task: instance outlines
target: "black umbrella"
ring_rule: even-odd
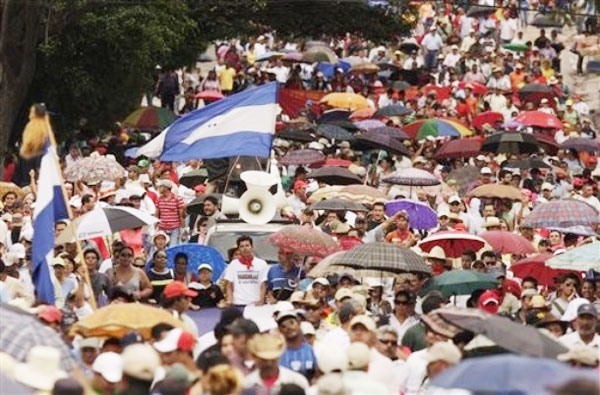
[[[532,93],[552,93],[554,92],[551,86],[546,85],[542,84],[532,83],[524,86],[519,92],[520,95],[524,95]]]
[[[347,110],[334,109],[326,111],[318,118],[317,123],[321,124],[326,123],[330,123],[336,121],[344,121],[349,119],[351,112]]]
[[[371,132],[389,136],[396,139],[401,140],[406,140],[411,138],[402,130],[398,128],[385,126],[386,127],[382,127],[371,129]]]
[[[207,197],[211,196],[215,197],[219,201],[221,201],[222,195],[221,193],[215,193],[213,194],[204,194],[197,197],[187,205],[186,210],[187,214],[191,214],[204,215],[203,206],[204,201]]]
[[[405,81],[394,81],[392,85],[392,88],[395,90],[399,91],[403,91],[407,90],[411,88],[411,84]]]
[[[355,125],[352,121],[348,120],[341,120],[337,121],[333,121],[328,124],[333,125],[341,127],[345,129],[350,132],[355,132],[359,130],[358,126]]]
[[[199,168],[201,169],[194,170],[186,173],[179,178],[179,183],[189,188],[193,188],[198,185],[203,183],[208,177],[208,171],[204,168]]]
[[[486,16],[496,11],[495,7],[475,6],[470,6],[467,12],[467,16],[472,17]]]
[[[363,211],[369,211],[363,204],[357,203],[343,199],[326,199],[312,204],[309,209],[318,210],[322,210],[345,211],[356,211],[354,212]]]
[[[317,130],[318,134],[322,136],[332,140],[347,141],[352,141],[356,138],[352,134],[342,127],[330,124],[321,124],[317,126]]]
[[[355,142],[355,146],[360,149],[383,149],[395,154],[409,155],[408,151],[399,139],[390,136],[385,134],[380,134],[373,131],[367,131],[357,136]]]
[[[419,50],[419,46],[416,42],[406,41],[408,42],[401,43],[399,47],[400,51],[405,52],[403,53],[411,54],[411,53]]]
[[[389,105],[381,108],[375,112],[374,117],[375,118],[383,117],[400,116],[406,115],[411,113],[411,111],[402,105],[398,104],[392,104],[394,105]]]
[[[536,139],[530,134],[515,132],[508,132],[504,133],[496,133],[485,139],[480,150],[487,152],[504,153],[512,154],[535,153],[539,151],[539,145]]]
[[[531,25],[535,26],[539,28],[560,28],[563,26],[561,22],[551,15],[547,15],[540,14],[536,15]]]
[[[334,166],[324,166],[308,174],[307,173],[307,178],[311,178],[320,181],[324,182],[330,185],[344,185],[359,184],[362,182],[361,178],[356,175],[346,168]]]
[[[280,131],[275,134],[275,137],[283,139],[301,142],[310,142],[315,140],[314,127],[309,124],[302,124],[300,125],[291,125]]]
[[[587,138],[570,138],[561,144],[561,148],[566,149],[574,149],[578,151],[584,151],[592,154],[596,151],[600,150],[600,144],[595,140]]]
[[[311,149],[300,149],[298,150],[290,151],[285,154],[281,161],[283,165],[311,165],[323,162],[326,160],[325,155],[321,152],[317,150]]]
[[[537,158],[527,158],[520,160],[510,160],[503,163],[502,167],[512,168],[525,169],[535,169],[546,168],[550,169],[552,167],[541,160]]]

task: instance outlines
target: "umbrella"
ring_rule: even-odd
[[[412,186],[432,186],[441,184],[441,181],[436,178],[433,174],[424,170],[416,168],[408,168],[396,171],[389,176],[386,177],[381,181],[390,184]]]
[[[403,199],[386,203],[385,206],[386,215],[391,216],[401,210],[407,211],[409,218],[410,227],[415,229],[424,230],[434,228],[438,223],[437,213],[427,205],[410,200]]]
[[[515,43],[507,43],[502,45],[503,48],[511,51],[518,52],[524,52],[528,50],[529,48],[530,47],[525,44]]]
[[[411,250],[407,248],[400,247],[392,243],[380,242],[368,243],[359,245],[341,254],[335,259],[334,263],[355,269],[359,269],[388,272],[397,273],[417,273],[417,272],[430,274],[431,270],[422,257]]]
[[[339,250],[339,245],[336,240],[327,234],[319,230],[299,225],[286,225],[277,232],[272,234],[268,239],[268,241],[280,247],[284,247],[290,249],[297,254],[310,256],[314,255],[324,257]]]
[[[355,110],[357,111],[352,112],[349,118],[351,120],[360,120],[369,119],[373,117],[375,113],[375,110],[371,108],[366,108],[368,109]]]
[[[334,198],[334,199],[321,200],[321,201],[311,204],[310,207],[313,210],[322,210],[345,211],[352,211],[356,212],[363,211],[369,211],[364,205],[347,200]]]
[[[346,199],[354,202],[372,205],[376,202],[387,202],[388,200],[387,196],[377,189],[369,186],[356,184],[357,185],[349,185],[344,187],[338,186],[331,186],[319,189],[312,194],[309,199],[309,202],[316,202],[324,199],[337,198]]]
[[[0,304],[0,351],[8,354],[20,362],[24,362],[30,349],[35,346],[49,346],[58,349],[61,354],[60,367],[64,370],[68,372],[78,365],[72,354],[70,349],[64,342],[59,333],[44,324],[33,315],[7,304]]]
[[[329,122],[329,124],[344,128],[345,129],[351,132],[358,132],[360,128],[353,122],[348,119],[346,120],[336,120]]]
[[[579,138],[570,138],[565,141],[561,144],[561,148],[566,149],[574,149],[580,152],[587,152],[594,155],[595,151],[600,151],[600,143],[595,140],[587,138]]]
[[[469,197],[476,197],[507,199],[511,200],[520,201],[522,197],[519,189],[511,186],[496,184],[486,184],[475,188],[468,193]]]
[[[207,90],[199,92],[195,96],[195,98],[198,99],[214,101],[219,100],[225,98],[225,96],[220,92],[212,90]]]
[[[156,107],[151,106],[149,107],[143,107],[133,112],[127,116],[123,122],[125,126],[141,130],[149,130],[154,131],[163,130],[169,126],[176,118],[175,114],[166,108]]]
[[[444,159],[465,158],[477,156],[481,151],[481,140],[465,138],[463,139],[453,139],[444,144],[435,154],[436,159]]]
[[[82,216],[78,217],[67,226],[56,239],[56,244],[61,244],[71,242],[76,237],[80,240],[87,240],[92,238],[109,236],[124,229],[133,229],[158,223],[160,221],[155,217],[150,215],[143,211],[129,207],[123,206],[107,206],[103,207],[98,204],[93,210]]]
[[[334,51],[329,48],[329,47],[321,45],[316,45],[311,47],[306,51],[304,53],[302,57],[302,61],[313,63],[317,62],[326,63],[337,63],[338,58]]]
[[[558,143],[556,141],[553,136],[540,133],[534,133],[533,136],[538,142],[540,146],[545,152],[550,154],[554,154],[558,151],[559,147]]]
[[[344,121],[349,119],[351,112],[347,110],[339,109],[332,109],[324,112],[318,117],[317,123],[321,124],[324,123],[330,123],[336,121]]]
[[[512,160],[506,161],[502,163],[502,167],[510,168],[525,169],[537,169],[546,168],[550,169],[552,167],[547,164],[540,159],[534,157],[518,160]]]
[[[589,226],[585,226],[577,225],[578,226],[564,227],[548,227],[547,230],[556,230],[564,234],[571,233],[576,235],[589,237],[590,236],[594,236],[594,237],[598,236],[596,232]]]
[[[385,123],[379,120],[373,119],[365,119],[367,120],[358,121],[354,122],[354,124],[358,129],[365,130],[369,130],[384,127],[387,125]]]
[[[540,358],[555,358],[559,354],[566,352],[567,348],[560,343],[533,326],[523,325],[501,316],[488,313],[478,309],[462,308],[452,306],[434,310],[431,314],[438,315],[443,319],[459,328],[483,335],[501,347],[512,352]]]
[[[307,178],[315,179],[315,180],[324,182],[330,185],[344,185],[359,184],[362,182],[361,178],[356,175],[346,168],[342,167],[332,166],[324,166],[308,174]]]
[[[376,73],[379,71],[379,67],[375,64],[371,63],[359,63],[361,64],[356,64],[351,67],[350,72],[353,73],[362,73],[369,74]]]
[[[432,291],[436,290],[442,293],[446,297],[454,295],[469,295],[476,290],[483,289],[494,289],[498,287],[498,282],[492,274],[482,273],[470,270],[452,270],[445,272],[438,276],[430,278],[423,286],[419,293],[423,296]]]
[[[415,51],[419,51],[419,45],[414,38],[409,38],[401,43],[399,47],[400,50],[405,53],[410,54]]]
[[[595,228],[599,222],[599,214],[597,210],[583,201],[572,199],[564,199],[562,200],[554,200],[537,205],[527,217],[525,217],[523,225],[535,228],[563,227],[578,226],[576,225],[589,226]]]
[[[441,231],[433,234],[422,240],[418,245],[421,250],[429,253],[433,247],[438,246],[442,248],[448,258],[457,258],[461,257],[462,253],[467,250],[477,251],[484,247],[485,243],[485,240],[475,235],[466,232],[448,231]]]
[[[561,121],[555,116],[541,111],[524,111],[512,120],[526,126],[532,126],[541,128],[554,129],[562,129],[563,125]]]
[[[147,340],[151,338],[151,330],[156,324],[165,323],[175,327],[184,329],[183,322],[175,318],[169,311],[139,303],[120,303],[118,304],[111,304],[97,310],[83,319],[75,323],[70,329],[70,334],[74,335],[78,334],[84,337],[114,337],[121,338],[131,331],[135,331],[142,335]]]
[[[539,151],[539,146],[536,139],[530,134],[515,132],[508,132],[504,133],[500,132],[489,136],[482,142],[481,150],[487,152],[515,154],[530,153],[534,153]]]
[[[365,97],[355,93],[334,92],[336,93],[330,93],[323,97],[320,101],[320,103],[324,103],[332,107],[336,108],[347,109],[352,111],[369,108],[369,105]]]
[[[94,151],[90,156],[79,159],[69,164],[66,168],[64,173],[67,180],[72,182],[83,181],[88,182],[95,181],[100,182],[104,180],[113,180],[125,177],[125,169],[118,163],[113,155],[101,155]]]
[[[305,47],[307,50],[314,47],[318,46],[323,47],[328,47],[328,45],[325,41],[319,40],[311,40],[307,42],[306,41]]]
[[[204,215],[203,207],[204,201],[206,197],[211,196],[215,197],[215,198],[220,201],[223,194],[205,194],[198,196],[187,205],[186,210],[187,214],[191,214]]]
[[[263,54],[259,55],[256,59],[256,61],[260,62],[269,60],[271,59],[280,58],[284,57],[285,54],[281,52],[268,51]]]
[[[562,269],[580,271],[585,271],[592,270],[600,272],[600,242],[595,242],[586,244],[570,250],[562,254],[554,256],[546,261],[546,265],[551,268],[558,269]]]
[[[585,379],[597,384],[597,373],[590,369],[575,368],[554,359],[544,359],[508,354],[490,356],[464,359],[460,363],[449,368],[434,378],[431,383],[432,387],[436,387],[467,390],[476,394],[542,394],[557,393],[549,390],[575,379]]]
[[[318,134],[331,140],[346,141],[353,141],[356,137],[342,127],[331,124],[317,124],[317,130]]]
[[[473,92],[477,95],[483,96],[483,95],[487,94],[488,90],[488,88],[484,85],[480,83],[474,82],[466,82],[464,81],[459,83],[458,87],[461,89],[465,89],[469,87],[471,88]]]
[[[313,125],[307,124],[290,124],[285,128],[275,134],[275,137],[283,139],[301,142],[311,142],[315,140],[314,129]]]
[[[538,107],[543,99],[547,99],[551,105],[555,106],[554,96],[554,92],[551,86],[541,84],[529,84],[524,86],[519,93],[522,102],[526,102],[528,101],[533,103]]]
[[[357,135],[355,142],[355,146],[360,149],[380,149],[388,151],[395,154],[405,155],[409,155],[409,152],[399,139],[390,136],[385,134],[381,134],[374,131],[368,131]]]
[[[290,52],[283,55],[282,60],[287,61],[298,62],[302,60],[303,55],[302,53],[294,52]]]
[[[411,113],[411,110],[407,109],[407,108],[400,104],[392,104],[394,105],[389,105],[381,108],[375,112],[374,117],[377,118],[386,117],[399,116],[403,116]]]
[[[485,232],[480,235],[484,240],[492,246],[495,251],[501,254],[508,254],[506,253],[521,255],[531,254],[536,252],[531,242],[526,239],[521,235],[506,231],[498,230],[496,231],[491,231]]]
[[[532,83],[525,85],[519,92],[520,96],[524,97],[530,94],[540,93],[544,93],[553,94],[554,92],[553,88],[551,86],[543,84],[533,83]]]
[[[410,136],[419,140],[423,139],[428,136],[438,137],[453,136],[457,137],[462,136],[469,136],[473,134],[473,132],[460,123],[451,120],[438,118],[433,118],[425,120],[420,120],[405,126],[404,129]]]
[[[325,160],[324,165],[327,166],[332,166],[343,167],[347,168],[353,163],[350,161],[345,159],[333,158],[329,158]]]
[[[394,81],[392,84],[392,88],[397,91],[405,91],[411,88],[411,84],[405,81]]]
[[[455,180],[457,184],[458,190],[461,195],[465,195],[469,187],[480,175],[480,171],[477,167],[467,166],[454,170],[447,175],[446,181],[451,180]]]
[[[318,163],[321,163],[325,161],[325,155],[318,150],[310,149],[298,149],[300,150],[289,151],[281,160],[282,164],[287,165],[310,165]]]
[[[481,17],[489,15],[495,12],[495,7],[477,6],[470,6],[467,12],[467,16],[472,17]]]
[[[519,261],[511,265],[510,268],[514,275],[522,279],[526,277],[534,277],[541,286],[551,286],[555,285],[554,279],[565,273],[569,273],[573,272],[569,270],[555,269],[551,268],[545,265],[546,261],[553,257],[553,254],[538,254]]]
[[[186,173],[179,178],[179,183],[189,188],[194,188],[196,185],[201,184],[208,178],[208,171],[204,168],[199,168],[201,169],[194,170]]]
[[[214,248],[210,246],[196,244],[186,243],[167,248],[166,250],[167,258],[167,267],[174,269],[175,265],[175,258],[178,253],[182,253],[186,255],[188,259],[187,271],[192,274],[196,275],[198,272],[198,267],[202,264],[209,264],[212,268],[212,281],[215,282],[221,278],[221,276],[225,269],[226,263],[220,252]]]
[[[504,118],[502,114],[497,112],[487,111],[488,112],[483,112],[474,117],[472,121],[472,126],[476,128],[481,129],[483,125],[488,124],[493,127],[503,122]]]
[[[354,278],[373,277],[379,278],[384,277],[393,277],[397,276],[397,273],[386,271],[380,271],[361,269],[354,269],[344,265],[337,263],[339,257],[348,251],[338,251],[326,257],[317,263],[317,264],[307,275],[313,278],[322,277],[326,277],[332,274],[336,274],[341,275],[345,274],[353,276]]]
[[[386,135],[399,140],[405,140],[409,139],[409,136],[402,130],[398,128],[394,127],[385,126],[385,127],[376,128],[371,130],[371,132],[379,134]]]
[[[11,182],[0,182],[0,197],[4,196],[5,194],[10,192],[14,193],[18,196],[22,195],[21,189],[19,186]]]
[[[553,15],[537,14],[531,24],[531,25],[540,28],[562,28],[564,24]]]

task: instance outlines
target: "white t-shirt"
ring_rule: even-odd
[[[267,281],[267,276],[269,268],[267,263],[264,260],[254,257],[252,265],[249,269],[237,259],[234,260],[226,267],[224,279],[233,284],[233,305],[246,305],[257,302],[260,297],[260,292],[261,284]]]

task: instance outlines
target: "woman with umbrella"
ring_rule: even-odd
[[[133,266],[133,261],[134,253],[132,248],[124,245],[120,250],[115,253],[117,265],[113,268],[108,270],[106,273],[112,288],[118,286],[123,288],[134,300],[139,301],[148,297],[152,292],[152,286],[148,277],[144,271]]]

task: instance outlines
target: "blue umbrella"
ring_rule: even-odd
[[[409,217],[410,227],[415,229],[422,230],[434,228],[438,223],[437,213],[432,209],[426,205],[409,200],[403,199],[394,201],[385,204],[386,215],[391,216],[401,210],[407,210]]]
[[[319,63],[317,66],[317,70],[321,71],[326,79],[330,79],[333,75],[337,68],[341,68],[344,74],[348,72],[351,67],[350,63],[344,61],[340,61],[336,64],[326,63]]]
[[[175,268],[175,256],[179,253],[183,253],[187,255],[188,261],[187,269],[189,273],[197,274],[199,265],[203,263],[209,264],[213,270],[212,280],[216,281],[220,278],[226,267],[226,263],[221,254],[215,249],[211,247],[197,244],[180,244],[166,249],[167,259],[167,267],[171,268]]]
[[[578,369],[552,359],[547,359],[519,356],[511,354],[502,354],[500,355],[465,359],[457,365],[448,369],[433,379],[432,386],[444,388],[459,388],[478,393],[509,394],[549,394],[549,387],[559,386],[575,378],[587,378],[596,382],[598,378],[592,369]]]

